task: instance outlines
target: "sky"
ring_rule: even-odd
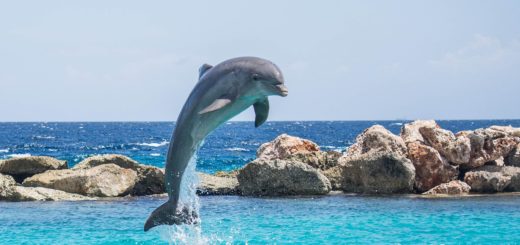
[[[285,77],[289,93],[287,97],[270,97],[271,107],[269,120],[382,120],[405,119],[520,119],[520,1],[237,1],[51,1],[0,1],[0,121],[172,121],[176,119],[187,97],[197,81],[199,68],[203,63],[214,64],[238,56],[256,56],[271,60],[280,67]],[[232,120],[254,121],[254,112],[251,107]]]

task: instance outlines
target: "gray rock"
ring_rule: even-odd
[[[66,161],[59,160],[51,157],[43,156],[30,156],[26,157],[18,157],[0,161],[0,173],[7,174],[13,176],[17,182],[22,182],[26,178],[31,176],[37,174],[50,170],[65,169],[68,167]]]
[[[133,189],[137,181],[137,175],[134,170],[122,168],[114,164],[104,164],[93,168],[83,169],[55,170],[51,170],[38,174],[26,179],[22,184],[27,187],[44,187],[88,196],[107,197],[123,196],[129,194]]]
[[[470,141],[468,138],[461,136],[456,136],[450,131],[439,128],[424,127],[419,130],[424,139],[426,144],[432,147],[436,150],[451,163],[459,165],[462,164],[467,164],[470,160],[470,156],[471,148]]]
[[[490,126],[489,129],[502,132],[506,134],[507,136],[512,137],[520,137],[520,128],[515,128],[511,126],[502,126],[492,125],[494,126]]]
[[[312,141],[292,136],[286,134],[282,134],[277,137],[273,141],[262,144],[257,151],[257,158],[274,159],[286,159],[292,155],[299,154],[305,154],[315,152],[319,152],[320,150],[318,145]]]
[[[382,126],[380,125],[375,125],[363,131],[364,132],[357,136],[356,141],[353,145],[348,148],[347,153],[348,156],[360,155],[372,151],[387,152],[385,151],[393,152],[402,156],[406,156],[407,152],[406,146],[402,138],[393,134]]]
[[[344,156],[338,160],[338,166],[329,169],[323,172],[331,182],[333,189],[337,189],[353,193],[379,193],[383,194],[396,193],[409,193],[413,191],[415,175],[415,168],[410,160],[400,155],[393,152],[382,152],[372,151],[364,154],[351,156]]]
[[[138,196],[145,195],[160,194],[165,192],[164,179],[164,171],[157,167],[140,164],[136,161],[126,156],[114,154],[109,154],[105,155],[98,155],[87,158],[73,167],[73,169],[87,169],[106,164],[114,164],[122,168],[134,170],[137,174],[138,178],[137,182],[132,190],[129,194]]]
[[[520,176],[520,168],[507,166],[502,167],[498,166],[486,165],[476,169],[466,172],[464,178],[464,182],[470,185],[473,192],[480,192],[487,193],[507,191],[515,191],[520,190],[520,183],[517,183],[517,181]],[[512,185],[512,178],[514,178],[514,182]]]
[[[297,161],[275,159],[271,160],[260,158],[249,163],[239,171],[237,178],[239,183],[238,189],[243,195],[264,196],[297,195],[321,195],[326,194],[330,191],[331,187],[329,180],[321,173],[316,169],[304,163]]]
[[[501,157],[507,157],[520,141],[520,138],[516,137],[510,137],[507,133],[489,128],[485,129],[478,129],[472,132],[464,132],[463,135],[470,139],[471,147],[471,155],[470,160],[466,167],[467,168],[474,168],[482,166],[486,163],[500,158]]]
[[[437,186],[422,194],[425,195],[459,195],[468,194],[471,189],[471,187],[466,183],[459,180],[454,180],[447,183],[445,183],[441,184]]]
[[[288,160],[297,161],[305,163],[317,169],[324,170],[328,169],[337,165],[339,159],[342,155],[341,153],[334,151],[317,151],[319,152],[301,153],[296,153],[284,159]]]
[[[417,141],[416,142],[408,144],[408,157],[412,162],[415,168],[415,187],[420,192],[426,191],[440,184],[445,183],[457,179],[459,172],[457,166],[450,165],[447,160],[439,154],[439,152],[433,148],[422,144]]]
[[[0,174],[0,199],[8,194],[7,193],[7,192],[11,187],[16,185],[16,183],[13,177],[12,176]]]
[[[505,165],[512,166],[520,167],[520,144],[516,144],[518,145],[505,157],[504,161]]]
[[[434,120],[417,120],[410,123],[405,124],[401,129],[400,137],[401,136],[405,143],[409,143],[416,142],[425,143],[424,139],[420,131],[421,128],[440,128]]]
[[[199,185],[197,189],[197,195],[231,195],[238,194],[238,181],[236,177],[219,177],[203,173],[198,173],[199,181]]]

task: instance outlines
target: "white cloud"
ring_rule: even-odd
[[[445,53],[441,58],[429,61],[429,64],[435,67],[457,70],[463,70],[469,68],[478,69],[485,66],[498,65],[511,61],[511,59],[518,60],[520,52],[520,41],[516,39],[508,42],[505,42],[495,37],[487,36],[478,34],[474,36],[470,42],[457,50]]]

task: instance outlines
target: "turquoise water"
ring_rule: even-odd
[[[351,196],[342,194],[322,197],[268,198],[252,198],[228,196],[201,197],[202,236],[189,238],[188,243],[232,244],[274,244],[305,243],[310,244],[329,243],[481,243],[520,243],[520,196],[488,196],[457,198],[429,199],[409,196]],[[23,243],[40,244],[148,244],[172,242],[170,238],[176,233],[164,227],[145,233],[141,230],[144,220],[152,209],[163,202],[165,198],[137,198],[137,199],[113,201],[0,203],[0,244],[18,244]]]

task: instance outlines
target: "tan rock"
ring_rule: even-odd
[[[392,152],[383,152],[371,151],[365,154],[350,156],[343,156],[338,161],[338,165],[322,172],[330,180],[333,188],[353,193],[379,193],[383,194],[396,193],[409,193],[413,191],[415,175],[415,168],[410,160],[399,154]]]
[[[297,137],[291,136],[286,134],[282,134],[270,142],[262,144],[259,148],[257,152],[257,158],[274,159],[285,159],[292,155],[297,154],[304,154],[309,153],[316,152],[320,151],[319,146],[315,143],[309,140],[304,139]]]
[[[441,184],[437,186],[422,194],[425,195],[459,195],[468,194],[471,189],[471,187],[466,183],[459,180],[454,180],[447,183],[445,183]]]
[[[22,185],[29,187],[43,187],[89,196],[108,197],[123,196],[130,193],[137,181],[137,175],[134,170],[122,168],[114,164],[104,164],[93,168],[85,169],[59,170],[50,170],[46,172],[32,176],[24,181]]]
[[[470,133],[467,133],[467,137],[469,138],[471,146],[471,155],[469,163],[467,164],[467,168],[475,168],[483,165],[488,162],[498,159],[502,157],[507,157],[520,141],[520,139],[516,137],[509,137],[506,133],[488,128],[489,129],[478,129]]]
[[[458,172],[458,167],[450,165],[446,159],[440,155],[438,151],[431,147],[422,144],[417,141],[416,142],[408,144],[408,157],[412,162],[415,168],[415,187],[420,192],[426,191],[440,184],[448,182],[457,179],[459,171]]]
[[[471,190],[475,192],[483,192],[487,193],[491,192],[514,191],[520,190],[520,181],[517,180],[520,178],[520,168],[507,166],[502,167],[498,166],[486,165],[467,172],[464,177],[464,182],[471,186]],[[513,178],[514,182],[511,182]]]
[[[424,127],[419,130],[423,137],[426,144],[432,147],[436,150],[451,163],[459,165],[462,164],[467,164],[470,160],[470,155],[471,149],[470,140],[466,137],[460,136],[456,136],[450,131],[439,128]]]
[[[329,180],[321,173],[316,169],[304,163],[291,160],[277,160],[279,159],[270,160],[263,158],[259,158],[249,163],[243,168],[239,172],[237,177],[239,184],[238,188],[243,195],[264,196],[297,195],[319,195],[326,194],[330,191],[331,187]]]
[[[404,156],[406,156],[407,151],[406,146],[402,138],[393,134],[382,126],[380,125],[375,125],[363,131],[364,132],[357,136],[356,141],[353,145],[348,148],[347,153],[348,156],[360,155],[372,151],[384,152],[389,151]]]
[[[0,161],[0,173],[7,174],[13,176],[16,180],[20,182],[24,179],[35,174],[41,173],[48,170],[67,169],[67,162],[50,157],[44,156],[28,156],[26,157],[18,157]]]
[[[13,186],[5,192],[0,192],[0,200],[11,201],[74,201],[91,200],[95,200],[94,198],[66,192],[42,187],[31,187],[17,186]]]
[[[410,123],[405,124],[401,129],[400,137],[403,139],[405,143],[419,142],[424,143],[424,139],[420,132],[421,127],[422,128],[440,128],[438,124],[433,120],[417,120]]]
[[[203,173],[198,173],[199,181],[199,185],[197,189],[197,194],[202,195],[232,195],[238,193],[237,186],[238,188],[238,181],[236,177],[220,177]]]
[[[504,161],[505,165],[511,166],[520,167],[520,144],[516,144],[518,145],[505,157]]]

